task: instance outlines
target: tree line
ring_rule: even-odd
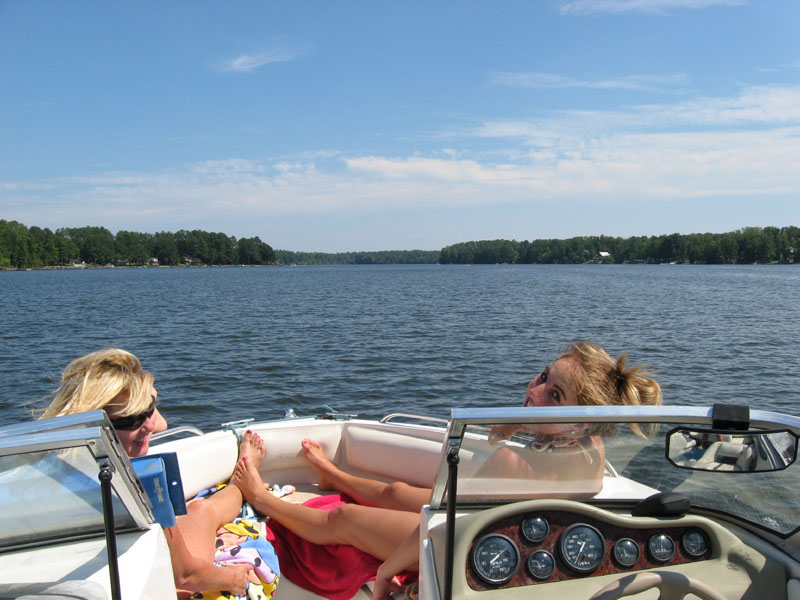
[[[228,265],[238,264],[261,265],[273,263],[276,257],[273,249],[257,237],[237,239],[222,233],[213,233],[197,230],[189,231],[146,233],[120,231],[115,235],[103,227],[60,228],[53,232],[47,228],[29,227],[14,221],[0,220],[0,267],[33,268],[69,265],[76,262],[95,265],[130,265],[134,266],[154,264],[175,266],[187,264]]]
[[[501,240],[472,241],[447,246],[438,251],[410,250],[328,253],[275,250],[257,237],[237,239],[228,235],[197,230],[187,231],[148,233],[120,231],[115,235],[103,227],[60,228],[55,231],[34,226],[28,227],[15,221],[0,220],[0,268],[37,268],[68,265],[77,262],[96,265],[168,265],[201,264],[205,265],[326,264],[446,264],[543,263],[630,262],[653,263],[675,262],[703,264],[800,263],[800,227],[747,227],[729,233],[678,234],[622,238],[606,236],[575,237],[567,239],[541,239],[529,241]]]
[[[574,237],[567,239],[543,239],[528,241],[490,240],[459,243],[442,248],[439,258],[440,264],[478,264],[513,263],[528,264],[544,263],[575,264],[590,262],[635,263],[742,264],[800,263],[800,227],[784,227],[748,227],[727,233],[679,234],[631,237],[627,238],[604,236]]]
[[[435,264],[439,259],[441,251],[409,250],[379,251],[369,251],[334,253],[304,252],[298,252],[283,250],[276,250],[276,259],[279,264],[330,265],[359,264],[363,265],[378,264]]]

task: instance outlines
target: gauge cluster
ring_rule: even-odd
[[[712,540],[707,532],[697,527],[665,527],[642,529],[626,528],[583,516],[561,511],[550,511],[519,515],[499,521],[481,533],[470,548],[467,577],[470,587],[477,590],[495,589],[615,573],[623,573],[708,559],[712,551]]]

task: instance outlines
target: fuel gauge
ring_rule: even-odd
[[[638,562],[640,557],[640,549],[636,542],[630,538],[622,538],[616,542],[613,548],[613,556],[618,565],[624,568],[630,568]]]
[[[698,529],[688,529],[683,535],[681,539],[681,544],[683,549],[686,554],[694,558],[698,558],[705,554],[709,548],[709,542],[704,532]]]
[[[543,541],[547,536],[549,532],[549,524],[544,518],[537,516],[533,517],[529,517],[523,520],[521,526],[521,531],[524,538],[529,542],[536,543]]]
[[[538,550],[529,557],[527,564],[528,569],[532,576],[539,580],[543,580],[549,578],[555,570],[555,561],[553,555],[546,551],[542,550]]]

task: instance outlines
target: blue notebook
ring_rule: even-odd
[[[131,459],[131,463],[142,484],[143,488],[151,502],[153,513],[157,522],[165,528],[175,526],[175,516],[186,514],[186,506],[178,461],[175,453],[160,453]]]

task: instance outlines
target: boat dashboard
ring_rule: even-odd
[[[538,499],[488,507],[460,508],[455,523],[453,561],[453,597],[491,600],[495,598],[528,600],[557,597],[561,600],[586,599],[617,580],[645,572],[673,572],[715,588],[726,598],[786,598],[787,566],[779,554],[755,543],[752,536],[728,524],[703,516],[689,514],[671,517],[632,516],[629,509],[605,507],[575,501]],[[442,595],[445,569],[446,525],[440,513],[438,518],[429,518],[424,544]]]
[[[653,527],[637,528],[570,512],[549,510],[525,512],[498,520],[480,531],[470,546],[465,576],[471,590],[484,590],[532,585],[578,578],[625,573],[707,560],[719,543],[714,532],[697,526],[672,526],[666,523]]]

